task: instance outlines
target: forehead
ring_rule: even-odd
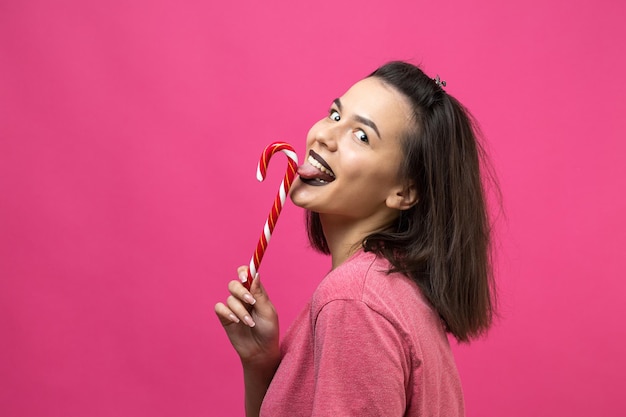
[[[394,135],[403,134],[411,121],[411,111],[408,99],[401,93],[394,88],[386,84],[379,79],[374,77],[368,77],[356,83],[340,98],[342,105],[345,109],[346,116],[352,114],[370,119],[377,125],[383,138],[389,135]]]

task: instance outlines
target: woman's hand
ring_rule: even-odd
[[[274,307],[270,301],[264,288],[261,284],[257,274],[251,285],[250,291],[246,290],[241,281],[237,280],[231,281],[228,286],[230,294],[225,304],[220,302],[215,305],[215,311],[229,338],[231,343],[240,357],[244,365],[249,364],[262,367],[269,366],[275,369],[280,359],[279,344],[279,330],[278,317]],[[248,266],[240,266],[238,270],[239,277],[246,277],[248,272]]]

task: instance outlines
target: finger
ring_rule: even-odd
[[[256,315],[267,318],[275,315],[275,310],[264,287],[261,282],[259,273],[257,273],[248,291],[241,283],[233,282],[231,283],[232,287],[228,287],[231,289],[231,293],[236,294],[250,305],[254,305],[255,313]],[[249,266],[243,265],[237,269],[240,279],[245,279],[248,275]],[[250,298],[244,294],[250,294]],[[251,302],[253,298],[254,303]]]
[[[226,303],[231,312],[235,314],[240,320],[250,327],[254,327],[256,323],[254,321],[251,316],[251,315],[245,305],[238,298],[232,295],[227,298]]]
[[[254,279],[251,284],[249,291],[256,301],[261,300],[263,302],[269,302],[269,297],[264,287],[261,282],[259,273],[257,273]]]
[[[249,281],[248,283],[249,277],[249,266],[247,265],[242,265],[238,267],[237,272],[239,278],[243,285],[247,288],[249,288],[251,283]]]
[[[233,280],[229,282],[228,288],[231,294],[236,297],[242,300],[246,303],[251,306],[255,304],[256,300],[250,292],[245,288],[241,282],[236,280]]]
[[[248,291],[255,300],[259,297],[263,298],[265,301],[269,301],[269,297],[268,297],[264,287],[261,284],[259,279],[259,273],[257,273],[253,280]],[[245,265],[241,265],[237,270],[239,278],[242,282],[248,279],[248,275],[249,267]],[[243,290],[246,291],[245,286],[244,288],[242,283]]]
[[[216,314],[220,320],[223,326],[225,326],[234,323],[239,323],[240,319],[225,305],[220,302],[215,305],[214,309]]]
[[[255,313],[263,317],[269,317],[276,314],[274,307],[270,300],[265,288],[261,282],[260,275],[257,273],[255,278],[252,283],[250,290],[251,293],[257,302],[254,304]]]
[[[250,270],[249,266],[245,265],[241,265],[237,270],[238,276],[244,287],[249,290],[253,279],[254,277],[250,278]]]

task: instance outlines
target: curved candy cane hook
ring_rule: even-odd
[[[282,142],[275,142],[266,147],[261,156],[257,169],[257,179],[262,182],[265,178],[269,161],[274,154],[280,151],[286,154],[288,158],[288,163],[287,170],[281,184],[267,219],[265,223],[264,228],[249,266],[248,277],[243,283],[248,290],[257,272],[277,221],[297,171],[298,163],[298,159],[294,149],[290,144]]]

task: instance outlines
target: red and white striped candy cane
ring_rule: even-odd
[[[298,166],[298,159],[295,150],[290,144],[282,142],[276,142],[267,146],[263,152],[257,168],[257,179],[262,182],[265,178],[268,165],[271,158],[275,153],[280,151],[287,155],[288,159],[288,164],[286,172],[267,219],[253,256],[250,262],[247,280],[243,284],[248,290],[257,272],[266,249],[288,193],[296,174]]]

